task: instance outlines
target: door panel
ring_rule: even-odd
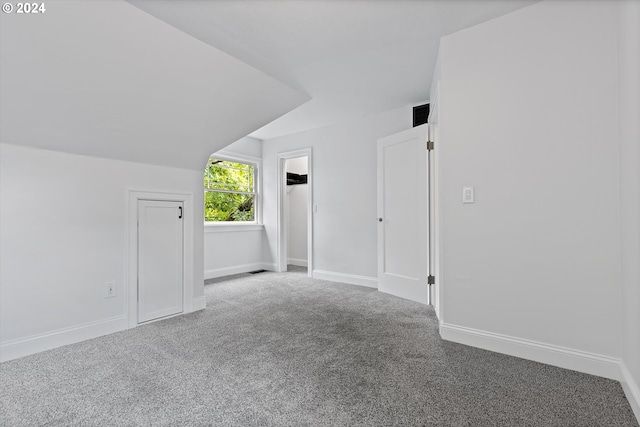
[[[181,202],[139,200],[138,206],[138,322],[140,323],[183,312],[183,223],[182,219],[183,207]]]
[[[427,278],[429,269],[428,242],[428,199],[427,152],[426,148],[427,134],[427,124],[403,132],[380,139],[378,143],[378,268],[379,291],[427,304],[428,298]]]

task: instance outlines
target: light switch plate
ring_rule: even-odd
[[[475,201],[475,190],[473,186],[466,186],[462,188],[462,203],[467,204],[474,203]]]

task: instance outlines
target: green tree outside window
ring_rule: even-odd
[[[204,209],[205,221],[209,222],[240,221],[255,221],[255,170],[254,165],[210,158],[204,172]]]

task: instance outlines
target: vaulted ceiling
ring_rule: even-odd
[[[205,1],[165,0],[161,1],[129,0],[132,4],[183,31],[245,62],[310,95],[309,102],[253,133],[256,138],[266,139],[409,104],[416,104],[427,100],[440,37],[535,3],[523,0],[412,0],[225,0]]]
[[[46,13],[32,15],[0,14],[0,142],[58,151],[201,171],[210,154],[237,140],[309,99],[307,95],[223,52],[180,31],[121,0],[63,1],[46,1]]]
[[[248,134],[266,139],[427,100],[440,36],[530,5],[534,0],[341,0],[130,0],[98,0],[86,1],[48,0],[45,13],[27,16],[3,13],[0,17],[0,142],[32,146],[59,151],[196,170],[201,170],[209,155]]]

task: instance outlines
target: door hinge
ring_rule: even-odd
[[[429,275],[428,278],[427,284],[430,285],[434,285],[435,283],[435,276],[431,275]]]
[[[429,151],[434,150],[434,141],[427,141],[427,150]]]

